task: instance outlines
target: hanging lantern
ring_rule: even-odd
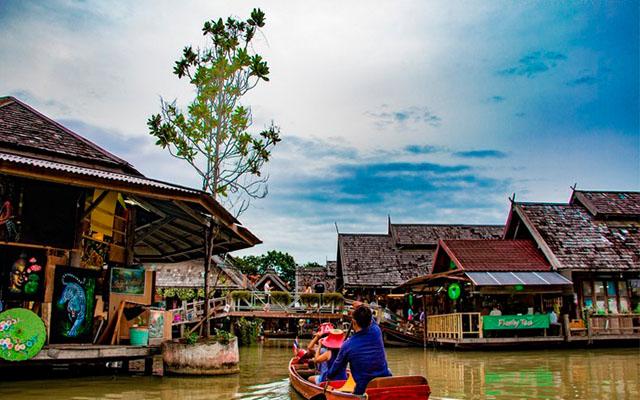
[[[448,297],[452,300],[456,300],[460,297],[461,293],[461,288],[459,284],[455,282],[449,285],[448,290]]]

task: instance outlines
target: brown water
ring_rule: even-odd
[[[390,367],[395,374],[422,374],[428,377],[432,390],[432,398],[504,399],[640,399],[640,350],[636,348],[622,349],[531,351],[505,352],[457,352],[453,351],[387,348]],[[9,382],[0,380],[0,399],[32,400],[79,399],[158,399],[165,400],[182,399],[186,400],[215,399],[300,399],[290,390],[285,366],[291,354],[290,347],[261,347],[241,348],[242,372],[234,376],[209,378],[189,378],[126,376]]]

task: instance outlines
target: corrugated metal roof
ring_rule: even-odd
[[[469,277],[476,286],[506,286],[521,285],[525,286],[534,285],[544,286],[555,285],[572,285],[571,281],[560,274],[555,272],[466,272],[465,274]]]
[[[96,169],[61,163],[47,160],[0,152],[0,161],[3,161],[64,172],[94,177],[137,185],[139,185],[193,194],[201,193],[200,191],[193,189],[156,180],[133,175],[123,174]]]

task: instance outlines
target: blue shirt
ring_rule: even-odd
[[[319,377],[317,381],[318,383],[323,382],[327,380],[327,373],[336,360],[338,353],[338,349],[332,350],[322,347],[320,353],[323,354],[328,351],[331,352],[331,358],[327,361],[319,364],[319,369],[320,373]],[[333,380],[347,380],[346,367],[337,373]]]
[[[350,364],[351,372],[356,383],[354,394],[364,394],[366,387],[371,380],[377,377],[381,377],[392,376],[388,367],[383,342],[382,333],[377,323],[373,322],[369,327],[353,334],[353,336],[344,342],[333,365],[329,370],[327,376],[330,381],[341,371],[345,369],[348,363]]]

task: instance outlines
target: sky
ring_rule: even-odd
[[[258,254],[274,249],[289,252],[301,263],[336,259],[336,231],[386,233],[388,217],[394,223],[441,223],[504,224],[514,192],[518,201],[567,202],[574,184],[580,189],[615,190],[640,190],[639,3],[635,1],[582,2],[426,1],[184,1],[54,1],[0,0],[0,95],[13,95],[129,162],[147,176],[194,187],[200,184],[188,165],[155,146],[146,126],[147,117],[160,111],[160,97],[185,104],[194,96],[190,87],[171,72],[185,45],[207,46],[201,30],[204,21],[232,15],[246,20],[254,6],[266,12],[266,23],[253,48],[269,62],[271,81],[258,86],[241,101],[252,108],[256,133],[273,121],[281,128],[282,142],[275,147],[268,167],[269,195],[255,202],[239,219],[265,243],[237,254]]]

